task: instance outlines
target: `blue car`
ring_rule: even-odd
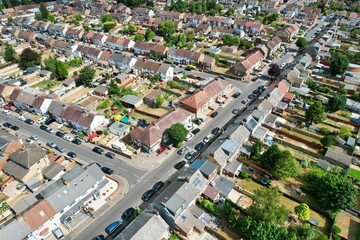
[[[122,225],[122,221],[116,221],[114,222],[108,226],[105,230],[105,231],[107,234],[111,234],[112,233]]]
[[[345,73],[345,76],[352,77],[354,77],[354,75],[350,73]]]

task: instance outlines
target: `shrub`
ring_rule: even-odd
[[[331,131],[327,128],[320,128],[320,133],[323,135],[330,135]]]
[[[341,228],[335,225],[333,225],[331,231],[332,229],[332,233],[335,234],[340,234],[341,232]]]
[[[248,173],[242,171],[241,173],[240,171],[239,177],[243,179],[248,179],[249,177]]]
[[[200,198],[198,198],[197,201],[199,205],[200,205],[207,210],[213,214],[217,216],[220,216],[221,214],[220,210],[218,208],[215,204],[210,201],[206,199]]]

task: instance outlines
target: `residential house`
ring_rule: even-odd
[[[183,21],[184,23],[188,23],[192,24],[189,26],[194,27],[195,27],[200,24],[205,22],[206,21],[206,17],[204,15],[192,14],[185,13],[184,16]]]
[[[112,134],[116,135],[119,139],[120,140],[126,136],[130,133],[130,126],[127,124],[123,123],[120,121],[116,121],[109,126],[109,130]]]
[[[226,17],[209,16],[206,20],[206,23],[212,27],[229,27],[229,28],[233,25],[234,21],[232,18]]]
[[[128,108],[138,108],[143,105],[143,99],[140,97],[133,95],[125,95],[119,99],[123,106],[127,107]]]
[[[261,13],[265,15],[272,13],[279,13],[279,11],[280,11],[278,7],[279,5],[279,1],[275,0],[276,1],[269,0],[265,0],[267,1],[263,1],[260,5],[261,9]]]
[[[19,149],[9,155],[9,161],[4,165],[2,170],[9,175],[22,182],[26,184],[27,182],[36,177],[41,176],[41,170],[47,166],[50,162],[48,156],[46,152],[42,147],[33,144],[25,148]]]
[[[204,177],[210,182],[216,178],[218,169],[217,170],[217,166],[213,163],[207,160],[203,159],[196,159],[193,163],[192,162],[188,168],[190,170],[199,170]]]
[[[22,148],[22,141],[17,137],[7,132],[6,130],[0,129],[0,157],[1,155],[0,162],[0,171],[2,168],[7,162],[6,160],[8,159],[9,155],[18,150]]]
[[[11,100],[15,106],[26,111],[31,112],[33,111],[33,107],[32,107],[35,100],[39,95],[43,94],[43,93],[39,91],[32,88],[23,89],[19,89],[15,88],[9,98],[9,100]]]
[[[142,16],[152,18],[156,15],[155,14],[153,10],[146,8],[134,8],[132,11],[133,14],[137,16]]]
[[[190,64],[192,65],[199,66],[201,61],[204,59],[204,54],[198,52],[194,52],[189,50],[177,48],[175,47],[171,47],[168,51],[167,58],[171,61],[179,64],[183,64],[185,65]]]
[[[70,50],[73,45],[65,41],[59,40],[55,40],[53,43],[52,48],[56,49],[59,52],[66,52]]]
[[[220,191],[219,192],[220,197],[227,198],[230,194],[230,193],[233,189],[235,185],[236,184],[232,181],[222,176],[217,176],[217,178],[209,184],[212,186],[216,189]]]
[[[191,122],[194,117],[192,113],[184,109],[180,108],[175,108],[145,128],[139,127],[136,128],[130,132],[131,137],[133,142],[137,145],[141,147],[144,152],[152,152],[156,150],[160,147],[161,139],[165,143],[169,141],[169,136],[164,132],[174,124],[180,122],[185,126],[191,124]]]
[[[269,50],[268,55],[263,55],[267,57],[268,57],[274,54],[280,47],[282,42],[280,37],[278,36],[275,37],[267,42],[266,45],[266,46],[268,49]]]
[[[136,58],[128,57],[118,54],[112,54],[109,60],[110,65],[114,65],[118,68],[132,68],[134,67],[137,60]]]
[[[249,74],[255,69],[256,69],[260,66],[261,62],[264,58],[264,56],[260,51],[256,51],[256,52],[250,55],[244,60],[238,62],[234,65],[232,69],[236,75],[243,76],[245,76]]]
[[[286,77],[287,81],[293,86],[299,88],[301,88],[306,81],[309,74],[308,71],[304,70],[303,71],[302,65],[297,64],[294,68],[290,70]]]
[[[211,26],[206,23],[201,23],[195,27],[195,31],[198,35],[202,36],[206,36],[211,32],[212,28]]]
[[[108,36],[105,42],[105,45],[115,50],[126,51],[131,51],[135,44],[136,43],[132,40],[125,38],[116,37],[112,36]]]
[[[289,42],[297,33],[298,35],[299,27],[299,26],[295,24],[293,24],[288,26],[287,26],[283,29],[279,31],[278,31],[277,35],[281,38],[281,40],[285,42]]]
[[[162,11],[158,13],[157,14],[158,17],[166,20],[170,20],[175,21],[175,20],[179,21],[183,20],[184,16],[184,14],[182,13],[177,12],[173,11],[164,11],[166,10]]]
[[[155,105],[156,99],[164,94],[163,93],[161,90],[155,90],[157,89],[153,90],[144,97],[144,99],[143,99],[145,103],[149,105],[154,107]]]
[[[51,35],[56,35],[61,37],[65,37],[67,29],[68,29],[67,25],[57,24],[49,24],[48,28],[47,29],[48,33]]]
[[[83,57],[88,58],[88,59],[94,61],[92,62],[97,62],[101,55],[102,50],[97,48],[91,47],[90,47],[82,45],[78,45],[75,51],[75,52],[79,57]]]
[[[47,114],[48,110],[49,107],[52,101],[60,101],[60,96],[54,93],[50,93],[52,94],[42,94],[36,97],[34,101],[31,106],[32,106],[32,109],[35,114],[44,116]]]
[[[88,135],[89,135],[98,130],[105,125],[107,121],[103,115],[98,114],[95,112],[89,111],[77,105],[69,105],[62,111],[61,116],[61,117],[65,124],[80,132],[82,132]],[[49,110],[51,106],[52,105],[50,105]]]
[[[188,208],[195,204],[196,200],[201,194],[207,186],[208,180],[203,177],[199,170],[187,170],[182,174],[165,189],[152,203],[152,207],[158,211],[160,215],[170,227],[180,232],[184,236],[189,236],[193,231],[199,234],[203,233],[206,225],[198,218],[194,216]]]
[[[139,41],[136,41],[135,46],[134,44],[133,50],[135,54],[146,55],[153,55],[156,57],[160,58],[164,58],[166,55],[167,51],[167,47],[161,45],[157,45],[157,44]]]
[[[77,40],[77,41],[81,39],[84,33],[84,31],[78,29],[72,28],[70,28],[66,31],[65,36],[65,37],[70,39]]]
[[[328,148],[325,154],[325,160],[329,161],[331,163],[341,167],[347,169],[351,166],[352,160],[352,156],[349,155],[345,153],[344,154],[342,149],[338,147],[334,148]]]
[[[133,69],[135,74],[146,74],[151,75],[156,74],[160,74],[161,81],[166,82],[171,79],[173,78],[173,67],[171,67],[171,65],[165,63],[161,63],[145,60],[141,58],[139,58],[136,62]]]
[[[36,33],[29,31],[20,31],[17,37],[17,40],[22,40],[28,42],[34,41],[36,36]]]
[[[240,34],[241,31],[243,31],[248,34],[251,35],[258,35],[262,34],[264,30],[264,25],[259,22],[245,21],[241,19],[235,19],[233,26],[234,29],[236,34]]]
[[[7,101],[9,100],[11,95],[15,88],[16,90],[17,88],[17,86],[6,84],[8,83],[0,83],[0,100],[3,101]]]

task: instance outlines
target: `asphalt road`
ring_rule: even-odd
[[[8,122],[17,125],[20,129],[18,132],[20,133],[19,137],[24,139],[28,137],[26,136],[36,135],[39,137],[39,141],[45,144],[50,141],[51,141],[64,147],[66,150],[65,154],[70,151],[76,152],[78,158],[86,162],[90,163],[95,161],[99,163],[103,166],[106,166],[114,170],[115,174],[121,175],[128,180],[129,184],[135,184],[140,181],[141,177],[145,174],[145,171],[140,170],[129,165],[125,162],[118,158],[111,159],[93,152],[91,148],[95,145],[84,143],[84,140],[81,145],[77,145],[62,139],[54,134],[58,129],[54,129],[53,135],[44,131],[39,128],[40,125],[35,123],[33,125],[29,125],[17,119],[18,115],[17,113],[11,112],[11,115],[5,115],[1,113],[0,114],[1,127],[4,122]],[[28,112],[24,115],[30,115]],[[53,151],[58,152],[57,149]]]

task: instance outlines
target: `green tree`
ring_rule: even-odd
[[[7,9],[8,8],[13,8],[13,6],[11,2],[9,1],[11,0],[5,0],[4,3]]]
[[[166,39],[167,39],[172,35],[174,34],[176,30],[175,27],[174,23],[170,20],[166,21],[165,21],[159,24],[158,29],[158,35],[162,36]]]
[[[296,42],[296,46],[300,48],[301,49],[305,48],[306,47],[308,43],[305,37],[299,37]]]
[[[236,10],[232,7],[229,7],[226,13],[227,16],[231,16],[234,15],[235,11]]]
[[[5,47],[4,60],[7,62],[15,62],[16,58],[15,60],[16,53],[12,46],[8,43],[5,43]]]
[[[161,75],[159,73],[155,73],[152,77],[152,81],[151,82],[153,83],[157,83],[155,82],[161,81]]]
[[[325,147],[329,147],[333,145],[334,141],[334,136],[328,135],[327,135],[323,137],[320,141],[324,148]]]
[[[103,23],[112,21],[112,19],[111,14],[102,14],[101,17],[101,22]]]
[[[108,22],[104,22],[103,24],[103,28],[105,32],[109,32],[110,30],[116,26],[116,22],[114,21],[110,21]]]
[[[188,133],[188,131],[182,123],[176,123],[172,125],[168,130],[169,137],[170,137],[176,147],[181,146],[182,142],[185,140]]]
[[[346,95],[339,94],[335,94],[334,96],[329,99],[328,104],[328,109],[333,112],[335,112],[339,110],[344,110],[345,108],[346,102],[347,100]]]
[[[257,139],[253,145],[252,147],[252,151],[251,153],[252,157],[258,160],[260,159],[262,150],[263,150],[263,142],[261,140]]]
[[[74,19],[77,21],[82,21],[82,15],[80,13],[76,13],[78,14],[75,14]]]
[[[39,9],[42,19],[48,19],[49,11],[48,11],[46,6],[45,3],[41,2],[39,6]]]
[[[138,35],[135,35],[134,40],[137,41],[141,41],[145,40],[145,36],[140,34],[136,34]]]
[[[340,171],[337,169],[328,172],[324,171],[316,172],[311,172],[306,175],[306,179],[311,181],[312,184],[308,186],[308,191],[317,199],[320,206],[333,218],[339,210],[352,209],[355,205],[357,197],[358,191],[354,183],[349,179],[348,179],[345,171]]]
[[[15,20],[10,16],[10,17],[7,18],[8,22],[11,23]]]
[[[221,39],[224,45],[232,46],[233,42],[233,36],[230,34],[223,34],[221,37]]]
[[[271,66],[269,70],[268,71],[269,76],[274,77],[272,78],[277,78],[279,75],[280,77],[280,75],[282,71],[278,64],[271,64]]]
[[[299,164],[293,157],[289,151],[281,151],[278,146],[279,145],[274,144],[264,152],[260,158],[261,165],[265,168],[273,175],[277,178],[281,179],[285,179],[292,176],[296,176],[299,172],[300,168]]]
[[[95,76],[96,71],[95,68],[93,68],[89,66],[85,66],[80,70],[80,74],[78,79],[76,79],[76,85],[78,86],[82,85],[86,86],[90,86]]]
[[[47,20],[52,23],[56,23],[54,22],[56,21],[54,15],[50,14],[48,14]]]
[[[352,130],[350,126],[346,125],[342,125],[340,129],[340,136],[344,138],[346,138],[352,135]]]
[[[130,33],[132,35],[136,33],[138,29],[137,28],[134,24],[129,24],[127,29],[128,33]]]
[[[23,51],[20,55],[19,62],[19,66],[22,68],[32,67],[40,65],[41,61],[41,53],[38,53],[30,48],[27,48],[23,50]]]
[[[271,188],[262,188],[254,191],[253,203],[247,210],[249,216],[256,220],[269,222],[275,224],[283,225],[289,214],[289,212],[283,205],[279,205],[281,194],[277,189]]]
[[[332,56],[332,59],[330,69],[331,74],[334,75],[334,76],[339,74],[342,75],[348,70],[349,66],[349,59],[346,55],[337,53]]]
[[[195,39],[195,32],[192,28],[190,31],[189,29],[186,33],[186,37],[187,41],[191,41]]]
[[[306,112],[305,114],[305,118],[311,125],[313,122],[318,123],[319,123],[323,121],[325,113],[325,108],[321,102],[319,101],[315,101]]]
[[[305,223],[301,225],[296,225],[294,224],[289,226],[288,229],[288,238],[286,239],[293,240],[313,240],[315,239],[320,240],[320,238],[317,238],[317,233],[314,227],[311,226],[307,223]],[[326,237],[325,239],[327,240],[328,238]]]
[[[148,27],[145,33],[145,37],[146,41],[150,41],[156,36],[155,32],[154,32],[149,28]]]
[[[67,67],[65,63],[59,60],[57,61],[56,62],[56,72],[57,78],[60,80],[65,80],[69,73]]]
[[[109,95],[114,96],[119,96],[120,94],[120,88],[117,83],[114,79],[111,79],[110,84],[109,82],[108,89]]]
[[[209,12],[210,17],[211,16],[215,16],[217,12],[217,10],[213,8],[214,9],[210,9]]]
[[[287,239],[288,232],[287,232],[286,228],[270,222],[266,221],[262,221],[253,219],[252,216],[247,216],[240,224],[240,229],[243,234],[249,239],[264,240],[270,240]]]
[[[297,214],[300,220],[304,221],[304,222],[309,220],[310,218],[310,210],[309,206],[305,203],[302,203],[298,205],[294,208],[295,214]]]
[[[157,98],[156,96],[155,102],[155,106],[156,108],[160,108],[164,103],[165,100],[164,99],[162,96],[158,96]]]

